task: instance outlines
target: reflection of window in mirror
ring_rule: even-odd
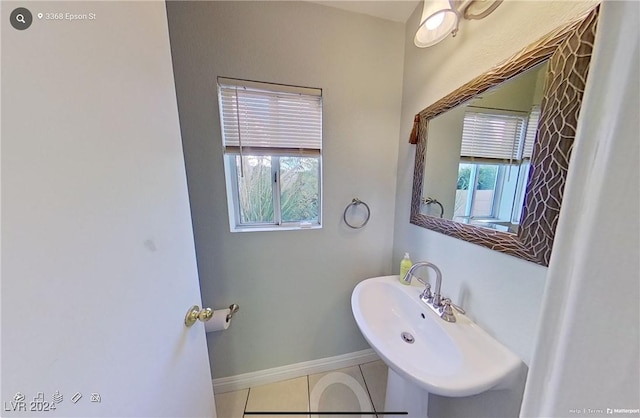
[[[526,113],[473,107],[469,106],[464,116],[459,169],[453,220],[466,223],[473,222],[487,222],[504,224],[506,231],[510,223],[519,224],[519,217],[513,220],[515,203],[521,200],[517,194],[518,188],[521,194],[524,188],[518,187],[528,175],[528,161],[531,155],[532,145],[526,143],[526,129],[528,117]]]

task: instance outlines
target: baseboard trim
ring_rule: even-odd
[[[321,373],[337,369],[353,366],[364,363],[379,360],[378,355],[371,349],[367,349],[359,351],[326,358],[304,362],[253,372],[226,377],[213,379],[214,394],[222,393],[244,389],[256,386],[299,377],[317,373]]]

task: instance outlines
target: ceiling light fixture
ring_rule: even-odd
[[[487,16],[498,7],[502,0],[424,0],[424,4],[419,27],[414,38],[414,42],[417,47],[424,48],[437,44],[449,35],[456,36],[458,29],[459,21],[461,17],[469,20],[478,20]]]

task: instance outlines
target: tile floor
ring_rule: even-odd
[[[375,412],[383,412],[387,375],[387,367],[381,360],[324,373],[315,374],[232,392],[216,394],[217,418],[290,417],[306,417],[321,418],[322,414],[310,414],[305,411],[320,412],[332,412],[331,417],[340,417],[336,412],[366,412],[362,417],[376,417]],[[270,415],[246,414],[250,412],[272,412],[306,412],[301,415]],[[352,417],[359,415],[349,414],[341,417]]]

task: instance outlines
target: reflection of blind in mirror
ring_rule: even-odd
[[[529,115],[527,124],[526,133],[523,150],[522,157],[524,159],[531,159],[534,144],[537,134],[537,129],[539,121],[541,109],[539,105],[534,105]]]
[[[463,128],[461,151],[460,156],[473,159],[486,159],[494,161],[509,162],[522,159],[524,145],[526,117],[520,115],[471,112],[465,112]]]

